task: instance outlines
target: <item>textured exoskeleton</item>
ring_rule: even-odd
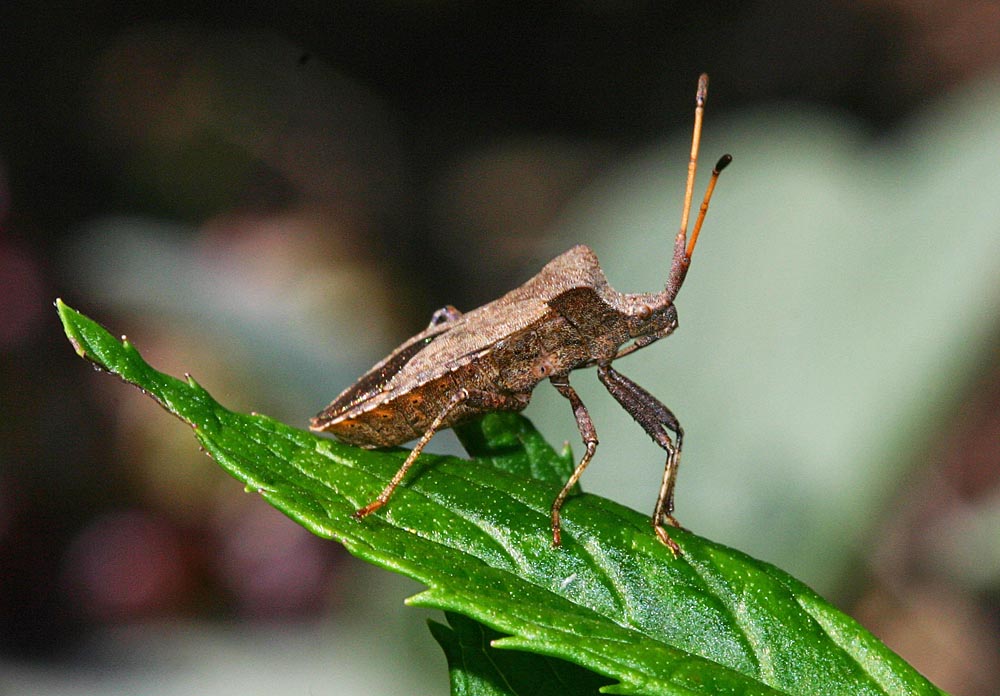
[[[551,523],[554,546],[561,543],[560,515],[563,502],[593,456],[599,441],[589,414],[569,381],[570,371],[595,366],[601,383],[668,454],[652,522],[659,538],[677,554],[679,549],[662,524],[677,525],[673,512],[673,489],[684,434],[676,418],[661,402],[612,367],[613,361],[672,333],[678,325],[674,299],[685,278],[691,255],[719,172],[731,159],[727,154],[717,164],[689,241],[687,230],[707,79],[703,75],[698,88],[695,126],[681,229],[676,238],[666,289],[658,293],[621,293],[610,287],[594,253],[584,245],[575,246],[548,263],[532,279],[494,301],[464,314],[449,306],[435,312],[428,327],[396,349],[340,395],[310,422],[314,430],[330,432],[342,441],[366,447],[391,447],[419,438],[418,443],[381,494],[355,514],[361,518],[384,505],[435,432],[491,411],[520,411],[528,405],[534,387],[545,378],[570,402],[587,451],[552,504]]]

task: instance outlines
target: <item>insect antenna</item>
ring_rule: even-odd
[[[693,196],[693,191],[698,158],[705,102],[707,97],[708,75],[703,73],[699,78],[696,96],[696,106],[692,141],[687,174],[685,194],[679,236],[682,238],[686,236]]]
[[[719,174],[732,160],[731,155],[725,155],[719,160],[714,169],[699,211],[690,240],[688,240],[687,231],[693,199],[693,193],[700,143],[705,102],[707,97],[708,79],[707,74],[701,74],[697,86],[695,116],[680,229],[676,237],[670,273],[664,294],[667,301],[672,301],[683,283],[697,239],[701,229]]]
[[[695,246],[708,209],[709,203],[712,196],[721,171],[732,162],[732,155],[726,154],[719,159],[714,168],[702,202],[689,240],[687,244],[685,255],[689,262]]]

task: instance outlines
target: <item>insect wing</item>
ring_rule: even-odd
[[[355,410],[362,405],[389,391],[388,385],[418,354],[451,329],[452,325],[434,326],[410,339],[377,364],[337,397],[311,421],[311,428],[321,429]]]
[[[412,338],[371,369],[311,421],[311,428],[321,430],[338,421],[370,409],[390,399],[397,389],[413,390],[428,382],[465,365],[491,350],[501,341],[539,321],[551,310],[548,301],[571,289],[584,287],[595,288],[599,295],[607,290],[607,282],[592,251],[579,244],[551,261],[529,281],[496,300],[444,323],[431,325],[428,329]]]
[[[592,251],[584,245],[578,245],[552,260],[527,282],[496,300],[464,314],[453,326],[446,340],[436,342],[415,356],[407,368],[411,380],[423,381],[440,375],[442,370],[453,370],[492,350],[498,343],[538,323],[553,310],[548,302],[573,289],[588,289],[590,293],[601,295],[608,290],[607,282]]]

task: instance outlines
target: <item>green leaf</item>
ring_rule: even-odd
[[[428,589],[410,598],[408,603],[463,614],[505,635],[491,642],[494,648],[512,648],[569,661],[617,681],[604,692],[626,694],[937,694],[942,693],[856,623],[781,570],[684,531],[673,533],[684,554],[676,559],[653,535],[647,517],[602,498],[584,494],[570,498],[564,509],[563,548],[550,547],[549,508],[569,461],[549,449],[523,419],[492,416],[483,420],[478,437],[467,428],[463,436],[484,460],[424,455],[385,509],[358,522],[350,515],[379,491],[405,458],[405,451],[365,451],[295,429],[266,417],[228,412],[191,378],[181,381],[151,369],[128,341],[119,342],[98,324],[56,301],[65,330],[78,353],[142,389],[190,426],[206,452],[245,486],[318,535],[340,541],[352,554],[425,583]]]
[[[491,646],[491,642],[502,637],[499,633],[459,614],[447,612],[448,625],[429,621],[431,632],[444,651],[448,662],[453,696],[565,696],[569,694],[598,694],[601,687],[610,684],[610,680],[571,663],[545,656],[525,652],[497,649]]]

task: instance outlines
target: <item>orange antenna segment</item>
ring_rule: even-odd
[[[711,178],[706,190],[691,236],[688,242],[685,254],[687,258],[690,258],[694,249],[703,223],[706,216],[710,200],[712,196],[721,171],[732,162],[732,155],[726,154],[720,158],[712,172]]]
[[[682,238],[686,236],[693,196],[693,189],[697,165],[705,102],[707,97],[708,81],[708,75],[703,73],[699,78],[696,96],[696,106],[692,142],[688,168],[685,195],[681,219],[680,234]]]

